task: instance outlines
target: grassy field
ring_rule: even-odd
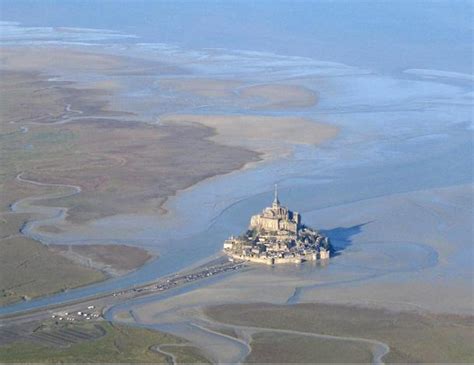
[[[31,217],[27,214],[19,214],[4,212],[0,217],[0,306],[11,304],[23,299],[33,298],[104,280],[106,276],[101,272],[74,264],[69,260],[53,252],[47,247],[38,242],[25,237],[19,234],[20,227]]]
[[[372,355],[368,345],[351,342],[343,342],[309,337],[290,334],[272,333],[258,333],[252,336],[251,348],[252,348],[251,354],[246,358],[246,363],[348,363],[370,363],[372,359]]]
[[[33,298],[92,283],[105,279],[105,275],[98,271],[76,265],[69,260],[53,252],[39,242],[26,238],[20,234],[20,229],[26,221],[33,217],[27,214],[9,212],[9,205],[22,198],[55,192],[61,193],[61,189],[44,187],[18,183],[14,178],[22,171],[32,169],[40,162],[60,151],[61,145],[65,145],[75,137],[65,131],[54,132],[32,128],[32,134],[22,132],[16,124],[7,123],[10,118],[32,117],[26,110],[18,105],[20,99],[0,99],[5,103],[10,100],[9,106],[16,102],[16,109],[12,110],[2,105],[0,116],[0,180],[0,305],[7,305],[23,299]],[[22,89],[29,85],[24,74],[15,75],[18,88]],[[17,97],[24,97],[28,100],[26,90],[19,90]],[[0,82],[2,86],[14,81],[2,78]],[[47,106],[47,101],[43,100],[43,107]],[[39,108],[37,112],[44,110]]]
[[[385,342],[390,348],[390,352],[383,358],[387,362],[393,362],[414,363],[418,362],[431,363],[472,363],[474,359],[474,318],[449,315],[422,314],[411,312],[403,312],[399,313],[378,309],[372,309],[335,305],[313,304],[302,304],[287,306],[282,306],[266,304],[253,304],[245,305],[233,304],[209,308],[206,313],[212,318],[218,321],[231,324],[293,330],[338,336],[360,337]],[[263,350],[269,341],[257,336],[256,347],[257,353],[251,354],[248,360],[257,359],[262,359],[265,354]],[[318,344],[312,345],[308,344],[303,352],[313,351],[317,353],[322,350]],[[300,353],[289,348],[288,358],[298,358]],[[280,339],[280,334],[274,334],[274,340]],[[342,350],[338,350],[335,355],[339,355]]]
[[[210,363],[201,353],[196,347],[190,345],[188,346],[171,346],[163,345],[159,348],[175,355],[176,359],[179,364],[198,363]]]
[[[104,280],[105,276],[100,272],[76,265],[62,256],[53,253],[45,246],[38,242],[19,236],[0,240],[0,305],[7,305],[22,299],[33,298]]]
[[[35,330],[35,341],[23,340],[0,346],[0,361],[8,363],[168,363],[170,359],[166,355],[150,350],[153,345],[178,344],[184,344],[183,340],[170,335],[142,328],[136,328],[120,325],[113,325],[107,322],[87,322],[89,323],[49,324],[42,326]],[[163,348],[174,354],[180,363],[209,363],[199,352],[196,348],[189,346],[168,346]],[[42,335],[49,339],[53,337],[60,341],[62,337],[71,338],[71,333],[79,333],[85,340],[62,346],[58,345],[52,346],[38,340]]]

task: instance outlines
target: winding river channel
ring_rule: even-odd
[[[400,252],[410,252],[413,258],[407,268],[406,263],[392,264],[389,268],[364,266],[350,261],[350,248],[346,247],[351,237],[337,237],[341,232],[334,227],[322,227],[310,218],[321,209],[393,194],[466,183],[472,179],[469,167],[471,162],[471,137],[462,121],[466,118],[467,109],[461,108],[449,123],[433,114],[426,102],[422,105],[416,100],[407,102],[402,111],[397,100],[387,106],[383,100],[384,111],[377,106],[360,108],[362,102],[358,95],[352,102],[335,110],[338,100],[324,101],[314,110],[305,113],[316,113],[332,120],[342,129],[339,137],[317,148],[306,146],[295,147],[293,156],[204,181],[170,199],[166,206],[179,221],[164,225],[152,218],[121,216],[112,217],[96,222],[85,238],[76,233],[60,235],[38,231],[37,226],[64,221],[65,208],[44,207],[40,200],[80,193],[80,187],[69,185],[45,184],[41,182],[24,179],[21,174],[17,177],[19,183],[45,185],[58,188],[61,192],[27,198],[12,204],[12,211],[36,214],[37,218],[23,227],[22,234],[46,243],[82,243],[86,241],[124,243],[132,239],[140,246],[157,250],[161,258],[128,275],[90,286],[1,308],[0,314],[30,309],[136,285],[178,271],[216,254],[220,249],[221,243],[228,235],[238,233],[245,229],[249,217],[267,204],[271,195],[269,189],[275,181],[279,182],[283,202],[302,213],[306,223],[327,231],[341,251],[348,250],[346,254],[336,257],[326,269],[336,278],[323,285],[338,285],[338,273],[348,271],[360,273],[351,280],[363,280],[398,270],[402,272],[408,270],[412,271],[436,264],[436,251],[420,242],[395,242],[385,245],[367,244],[358,246],[358,250],[376,252],[396,258]],[[304,267],[305,276],[320,272],[321,267]],[[453,91],[449,88],[440,85],[440,91]],[[421,119],[416,123],[411,123],[414,117]],[[389,91],[392,82],[387,80]],[[297,295],[289,302],[296,302]],[[419,87],[420,81],[412,81]],[[132,230],[133,236],[126,235]]]

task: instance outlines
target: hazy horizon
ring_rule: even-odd
[[[138,36],[140,41],[167,43],[190,49],[213,48],[224,48],[272,52],[283,55],[308,57],[319,60],[340,62],[385,73],[395,72],[408,68],[421,68],[468,73],[472,72],[472,56],[473,26],[471,22],[473,11],[472,3],[468,1],[395,1],[391,2],[369,1],[276,1],[233,1],[229,2],[185,1],[104,1],[100,2],[71,0],[59,1],[3,0],[0,6],[0,18],[5,21],[15,21],[24,26],[71,27],[108,29]]]

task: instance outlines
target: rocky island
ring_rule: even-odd
[[[275,196],[271,207],[265,208],[262,213],[251,217],[249,228],[243,235],[236,237],[232,236],[223,243],[224,252],[232,258],[271,265],[289,263],[300,263],[305,261],[326,260],[330,255],[330,245],[329,238],[315,230],[301,223],[301,215],[281,205],[278,196],[277,186],[275,186]]]

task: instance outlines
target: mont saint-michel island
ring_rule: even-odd
[[[244,234],[237,237],[232,236],[223,243],[224,252],[231,258],[272,265],[276,264],[299,263],[306,261],[327,260],[330,256],[330,239],[317,231],[301,223],[301,215],[280,204],[277,187],[275,185],[275,193],[272,206],[264,209],[261,213],[251,217],[249,228]]]

